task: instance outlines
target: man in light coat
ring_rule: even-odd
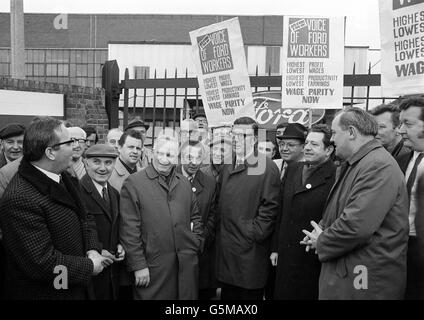
[[[378,125],[374,118],[361,108],[350,108],[337,114],[332,123],[332,139],[336,148],[336,155],[344,161],[337,174],[335,183],[328,197],[326,207],[320,225],[311,222],[314,227],[313,232],[303,231],[307,235],[302,242],[307,245],[306,249],[315,248],[322,265],[319,283],[319,299],[403,299],[406,283],[406,259],[409,227],[408,214],[408,198],[402,173],[395,160],[375,138],[378,131]]]
[[[174,300],[178,299],[185,300],[197,299],[199,275],[198,266],[198,254],[202,246],[203,238],[203,229],[196,199],[189,181],[183,175],[176,172],[175,167],[178,161],[178,139],[168,136],[159,136],[155,142],[153,162],[147,168],[129,176],[123,185],[121,192],[121,203],[120,236],[121,242],[126,252],[127,270],[134,273],[134,298],[138,300]]]

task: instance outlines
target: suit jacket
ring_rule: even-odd
[[[391,154],[395,159],[405,154],[409,154],[411,150],[411,149],[405,146],[404,147],[404,142],[405,141],[401,140],[400,141],[395,147],[392,151]]]
[[[405,153],[397,157],[396,156],[396,160],[404,175],[405,175],[409,163],[413,157],[414,152],[413,151],[409,151],[411,152]]]
[[[202,289],[218,287],[217,283],[215,279],[214,262],[215,252],[214,248],[215,236],[215,228],[217,197],[216,182],[214,178],[210,176],[208,176],[200,170],[198,170],[191,184],[193,192],[195,193],[198,204],[204,230],[204,244],[203,251],[200,255],[199,260],[199,288]],[[177,172],[182,173],[181,165],[177,167]]]
[[[310,230],[312,220],[318,223],[322,218],[325,202],[329,192],[334,182],[336,169],[332,161],[328,160],[313,172],[302,185],[302,177],[304,162],[293,163],[288,166],[287,173],[282,185],[282,209],[278,219],[273,241],[273,252],[278,252],[278,258],[274,299],[305,300],[318,300],[318,283],[321,265],[314,251],[305,252],[305,246],[299,243],[304,237],[302,230]]]
[[[11,299],[84,299],[88,297],[88,290],[93,270],[93,263],[86,255],[87,250],[98,250],[96,232],[89,226],[88,217],[81,200],[77,182],[66,173],[61,174],[64,186],[53,181],[27,161],[22,160],[18,173],[11,181],[4,194],[0,206],[0,219],[4,237],[3,242],[6,253],[6,281],[5,286],[6,296]],[[58,265],[66,267],[68,280],[68,290],[56,290],[53,285],[56,276],[55,269]]]
[[[99,242],[99,248],[109,251],[113,254],[116,252],[119,241],[119,194],[109,183],[107,186],[110,202],[109,207],[105,202],[99,193],[90,177],[86,174],[81,180],[82,197],[86,206],[88,213],[93,216],[95,223],[93,227],[96,228]],[[111,266],[106,268],[98,275],[93,278],[93,282],[96,299],[101,300],[106,300],[117,299],[117,295],[119,283],[119,269],[122,263],[115,263]]]
[[[250,165],[247,161],[234,170],[234,165],[225,164],[221,172],[219,183],[218,214],[216,245],[217,254],[216,265],[216,273],[218,281],[246,289],[259,289],[265,286],[268,274],[271,238],[280,208],[280,182],[278,169],[273,161],[264,157],[264,162]]]
[[[122,188],[121,193],[120,240],[126,252],[126,260],[128,271],[134,271],[149,268],[150,276],[150,284],[147,288],[143,287],[135,288],[135,298],[144,300],[153,299],[165,300],[174,299],[196,299],[198,295],[198,254],[201,248],[203,239],[203,229],[196,199],[189,181],[176,171],[168,184],[150,164],[147,168],[129,176]]]
[[[403,299],[406,283],[406,263],[409,228],[408,211],[408,198],[403,175],[396,162],[377,140],[372,140],[364,145],[342,165],[333,187],[328,197],[322,221],[323,231],[318,238],[316,246],[318,257],[322,264],[319,285],[319,299]],[[358,283],[357,279],[360,275],[367,278],[367,289],[356,288],[353,284]]]

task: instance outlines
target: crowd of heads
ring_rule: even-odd
[[[153,159],[160,170],[168,171],[170,164],[182,163],[188,172],[198,169],[199,165],[232,163],[235,157],[262,154],[271,159],[279,158],[288,163],[302,161],[317,163],[334,156],[346,160],[355,153],[364,142],[375,138],[380,141],[385,148],[389,150],[402,141],[406,147],[419,151],[424,151],[424,98],[420,96],[405,98],[393,103],[380,105],[369,111],[354,107],[347,108],[335,114],[331,127],[322,123],[308,128],[298,123],[282,123],[277,125],[275,139],[271,138],[252,118],[246,117],[237,118],[232,127],[209,128],[205,114],[200,112],[191,119],[182,120],[180,132],[170,131],[159,132],[154,142]],[[28,161],[54,161],[70,154],[73,162],[83,158],[89,148],[98,144],[99,138],[96,128],[89,126],[81,128],[56,119],[39,117],[33,120],[27,128],[17,123],[12,123],[0,130],[1,145],[4,156],[9,162],[24,156]],[[123,131],[117,128],[109,130],[105,142],[126,165],[133,167],[139,162],[143,154],[147,133],[149,126],[139,118],[134,118]]]

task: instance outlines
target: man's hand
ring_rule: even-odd
[[[149,286],[150,280],[149,269],[147,268],[143,268],[145,269],[138,270],[134,272],[135,279],[135,283],[136,287],[141,287],[141,286],[145,287]]]
[[[103,257],[94,250],[91,250],[87,252],[87,257],[92,261],[93,265],[93,275],[97,275],[102,272],[104,267],[102,263],[103,259]]]
[[[272,252],[270,256],[270,258],[272,266],[275,266],[273,267],[277,266],[278,260],[278,253],[276,252]]]
[[[115,255],[115,259],[114,261],[118,262],[124,260],[125,256],[125,251],[120,243],[119,245],[118,243],[117,248],[117,252],[116,250],[117,255]]]
[[[315,222],[311,220],[311,225],[312,225],[314,229],[310,232],[309,233],[306,229],[301,231],[306,235],[302,241],[301,240],[300,244],[306,245],[305,251],[307,252],[311,249],[316,249],[316,246],[317,240],[322,231],[321,227]]]

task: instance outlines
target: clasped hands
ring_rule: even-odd
[[[299,243],[306,246],[305,251],[308,252],[312,249],[316,250],[316,246],[317,240],[319,236],[322,232],[322,228],[314,221],[311,221],[311,224],[314,229],[310,232],[306,230],[302,230],[302,231],[305,235],[305,236],[301,242]]]
[[[125,256],[125,252],[123,248],[119,243],[117,246],[117,254],[115,255],[106,250],[102,250],[102,254],[100,254],[95,250],[91,250],[87,251],[87,256],[93,263],[93,275],[97,275],[102,272],[104,268],[109,266],[115,262],[118,262],[123,260]]]

